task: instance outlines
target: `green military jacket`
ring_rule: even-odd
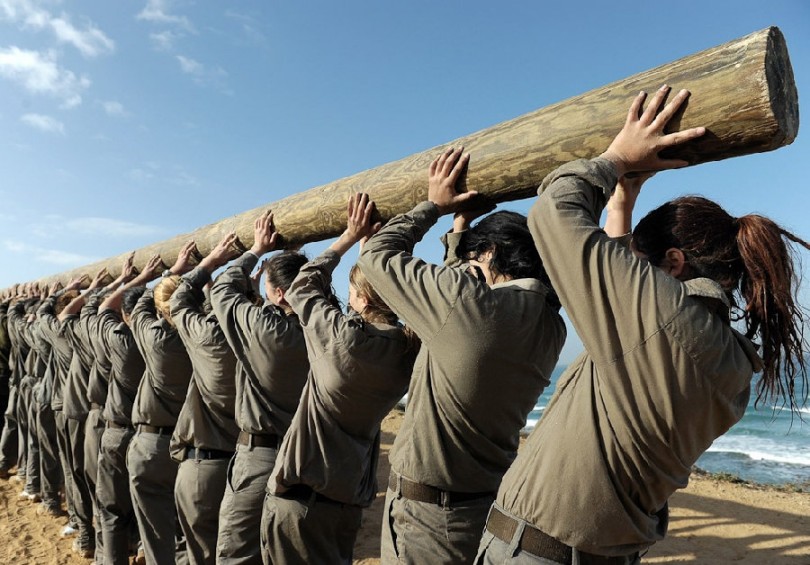
[[[571,547],[601,555],[625,555],[642,550],[663,537],[667,526],[667,499],[676,489],[686,486],[692,465],[714,440],[741,418],[748,403],[752,373],[761,367],[752,343],[729,326],[728,300],[719,285],[707,278],[682,282],[634,255],[628,247],[607,236],[597,223],[617,180],[614,165],[603,159],[574,161],[558,169],[544,180],[539,198],[530,213],[529,222],[535,242],[562,303],[584,345],[585,353],[569,366],[539,422],[504,479],[496,500],[503,508]]]

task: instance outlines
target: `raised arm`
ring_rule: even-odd
[[[159,255],[153,255],[149,260],[142,271],[136,276],[134,276],[134,268],[131,262],[125,264],[125,270],[121,272],[123,273],[127,282],[118,286],[102,303],[99,308],[99,314],[108,309],[116,311],[119,311],[121,307],[121,301],[124,294],[128,289],[145,285],[156,278],[162,261]]]
[[[660,329],[662,321],[672,315],[678,297],[684,292],[681,283],[633,254],[631,250],[612,239],[598,224],[600,216],[621,175],[628,173],[642,173],[685,165],[683,161],[662,160],[656,152],[701,135],[703,128],[670,134],[662,133],[668,120],[687,97],[683,91],[655,117],[668,91],[660,90],[642,114],[641,109],[644,97],[640,95],[631,106],[625,126],[607,152],[597,159],[576,161],[563,166],[546,177],[540,189],[540,196],[529,213],[529,226],[547,272],[584,346],[597,363],[610,363]],[[651,312],[658,316],[641,316]]]
[[[467,259],[457,255],[457,247],[464,232],[468,230],[472,222],[479,217],[494,210],[496,206],[494,203],[488,202],[467,210],[454,213],[453,226],[451,231],[441,236],[441,241],[445,249],[444,260],[444,265],[450,267],[460,267]]]
[[[356,333],[357,326],[334,303],[332,295],[332,273],[342,257],[353,245],[370,236],[380,229],[381,224],[370,222],[375,205],[366,194],[356,193],[351,195],[348,202],[347,227],[338,239],[319,257],[303,266],[287,292],[286,299],[295,312],[309,336],[308,346],[318,348],[317,354],[322,353],[327,345],[333,340],[346,341],[346,333]]]
[[[219,268],[227,263],[236,253],[234,246],[237,235],[233,232],[226,235],[200,263],[198,267],[182,277],[180,284],[170,299],[171,316],[182,338],[194,342],[200,342],[208,333],[206,329],[206,315],[204,309],[205,296],[203,292],[204,286],[211,281],[212,274]]]
[[[637,198],[644,183],[656,173],[644,173],[631,176],[625,176],[620,178],[606,206],[607,216],[604,229],[608,236],[615,238],[622,238],[630,235],[632,228],[632,214]]]
[[[429,170],[429,201],[418,204],[410,213],[394,217],[372,237],[361,251],[358,264],[379,295],[404,322],[426,343],[441,330],[462,292],[481,290],[476,280],[458,269],[429,264],[412,255],[414,246],[436,222],[441,215],[461,210],[477,193],[459,193],[455,187],[468,163],[469,156],[463,156],[460,149],[442,152],[432,163]]]
[[[104,279],[110,275],[105,267],[104,269],[100,270],[91,282],[85,293],[80,294],[69,303],[60,313],[58,317],[60,321],[71,315],[78,314],[84,305],[87,297],[86,294],[100,287]]]
[[[354,193],[349,197],[347,215],[347,227],[337,240],[330,245],[329,249],[333,251],[342,257],[348,250],[361,240],[367,240],[381,228],[381,223],[371,223],[371,217],[375,206],[373,201],[369,199],[368,194]]]
[[[275,248],[278,237],[274,227],[272,212],[268,210],[254,221],[254,242],[250,250],[245,252],[237,259],[217,278],[211,289],[210,298],[213,310],[222,329],[235,351],[241,348],[236,346],[241,342],[240,336],[244,336],[246,328],[254,328],[263,320],[262,307],[255,304],[254,299],[260,295],[254,279],[251,275],[261,256]]]

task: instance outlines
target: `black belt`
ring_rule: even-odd
[[[252,434],[244,431],[240,431],[237,441],[237,444],[253,447],[263,447],[278,448],[280,441],[280,437],[276,434]]]
[[[113,421],[107,421],[106,424],[108,428],[116,429],[133,430],[131,426],[119,424]]]
[[[146,424],[139,424],[137,428],[139,432],[144,433],[148,433],[162,435],[171,435],[174,430],[174,426],[166,426],[162,427],[154,426]]]
[[[570,565],[572,561],[572,548],[530,525],[526,524],[518,544],[519,549],[536,556],[566,565]],[[493,506],[490,511],[485,528],[497,538],[506,543],[510,544],[521,522],[505,514]],[[580,563],[587,565],[622,565],[627,562],[628,556],[614,557],[608,557],[585,553],[580,551]]]
[[[201,460],[218,460],[229,459],[233,456],[233,452],[231,452],[220,450],[199,448],[187,447],[186,450],[186,459]]]
[[[299,484],[290,487],[284,492],[275,496],[280,498],[303,501],[308,501],[314,494],[315,501],[325,503],[343,506],[345,504],[325,496],[315,491],[307,485]]]
[[[393,492],[397,492],[399,483],[399,492],[402,497],[413,501],[430,503],[442,506],[446,506],[487,497],[494,497],[496,493],[491,491],[481,492],[455,492],[442,490],[436,487],[415,482],[404,477],[400,477],[392,470],[389,477],[389,487]]]

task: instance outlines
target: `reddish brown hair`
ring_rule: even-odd
[[[757,401],[782,397],[793,411],[802,404],[796,397],[796,381],[800,379],[807,392],[806,352],[808,348],[804,332],[806,312],[798,302],[799,277],[796,272],[797,257],[792,242],[810,250],[809,244],[765,217],[753,214],[735,218],[713,201],[697,196],[687,196],[670,201],[651,212],[640,221],[633,233],[635,248],[646,255],[652,264],[659,265],[668,249],[677,247],[686,255],[689,277],[707,277],[719,283],[726,292],[740,319],[744,321],[746,337],[760,341],[764,368],[757,389]]]

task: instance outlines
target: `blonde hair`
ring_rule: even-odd
[[[398,317],[382,299],[356,264],[351,269],[349,275],[350,284],[352,285],[359,295],[366,299],[368,305],[359,314],[366,322],[373,323],[383,323],[396,326],[398,323]],[[403,330],[408,343],[408,350],[417,350],[421,347],[421,342],[411,328],[403,325]]]
[[[154,299],[156,310],[170,323],[174,325],[171,318],[169,300],[179,286],[181,278],[177,275],[173,275],[168,277],[164,277],[154,288]]]

